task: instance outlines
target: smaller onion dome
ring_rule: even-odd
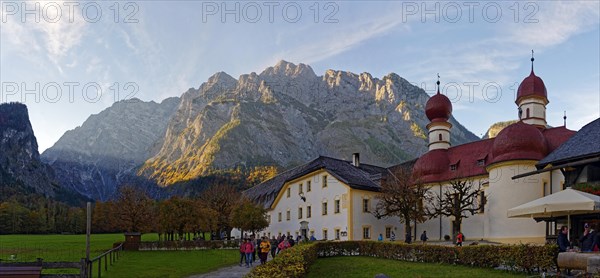
[[[450,117],[452,112],[452,105],[449,99],[444,95],[439,92],[439,86],[437,94],[433,96],[427,101],[425,109],[426,115],[431,122],[447,121]],[[439,85],[439,80],[438,82],[438,87]]]
[[[531,125],[519,121],[503,129],[495,138],[492,148],[493,163],[511,160],[525,159],[540,160],[546,156],[547,152],[547,142],[541,131],[537,128]]]

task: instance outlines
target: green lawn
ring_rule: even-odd
[[[235,264],[239,258],[238,250],[199,250],[197,251],[127,251],[123,253],[114,265],[109,267],[107,273],[102,266],[102,277],[184,277],[194,274],[206,273],[226,266]],[[59,261],[69,261],[76,262],[85,256],[85,235],[0,235],[0,260],[5,261],[12,261],[21,262],[34,261],[38,258],[42,258],[46,261],[52,262]],[[125,240],[123,234],[99,234],[91,236],[91,258],[95,257],[112,248],[113,243]],[[53,273],[78,273],[74,268],[66,270],[44,270],[44,274]],[[158,241],[158,234],[143,234],[142,241]],[[93,265],[94,277],[97,272],[97,265]],[[11,260],[11,255],[15,255],[16,260]]]
[[[46,261],[77,261],[85,257],[86,241],[85,235],[0,235],[0,260],[9,260],[10,256],[15,254],[17,262],[35,261],[38,258],[42,258]],[[99,234],[91,236],[91,257],[94,257],[111,248],[114,242],[124,241],[124,234]],[[158,239],[157,234],[145,234],[141,237],[143,241],[154,241]]]
[[[226,266],[235,265],[239,260],[239,252],[236,250],[199,250],[195,251],[132,251],[124,252],[123,255],[113,266],[109,267],[108,272],[103,271],[102,277],[114,278],[122,277],[126,278],[133,277],[186,277],[193,274],[198,274],[210,272]]]
[[[340,277],[342,276],[346,278],[359,277],[373,277],[377,274],[382,273],[390,277],[484,277],[488,278],[501,277],[522,277],[526,276],[491,269],[473,268],[462,266],[458,266],[439,264],[407,262],[369,257],[334,257],[328,258],[317,259],[316,263],[309,269],[307,278]]]

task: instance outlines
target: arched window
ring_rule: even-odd
[[[439,136],[439,141],[442,141],[442,134],[439,134],[438,138]]]

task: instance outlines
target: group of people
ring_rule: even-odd
[[[600,233],[596,230],[594,226],[587,223],[585,223],[584,228],[584,232],[579,238],[580,248],[582,252],[593,252],[600,251]],[[571,248],[571,244],[568,238],[568,226],[562,226],[559,234],[557,239],[557,243],[559,247],[559,252],[565,252]]]
[[[257,253],[261,264],[266,263],[270,252],[272,258],[273,258],[282,251],[294,246],[296,243],[291,236],[287,237],[284,235],[276,238],[274,235],[270,241],[267,237],[257,238],[253,235],[250,237],[244,237],[240,245],[239,252],[240,250],[240,267],[245,262],[246,267],[252,267],[253,263],[256,259]]]

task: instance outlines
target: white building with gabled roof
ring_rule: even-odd
[[[388,239],[403,229],[398,218],[377,219],[372,213],[376,205],[376,196],[380,189],[382,178],[387,169],[379,167],[360,163],[358,154],[354,154],[352,162],[321,156],[305,164],[287,171],[259,185],[244,192],[246,196],[264,205],[268,212],[269,227],[259,233],[268,236],[291,235],[295,238],[299,235],[309,238],[312,234],[317,240],[378,240],[379,234]]]

